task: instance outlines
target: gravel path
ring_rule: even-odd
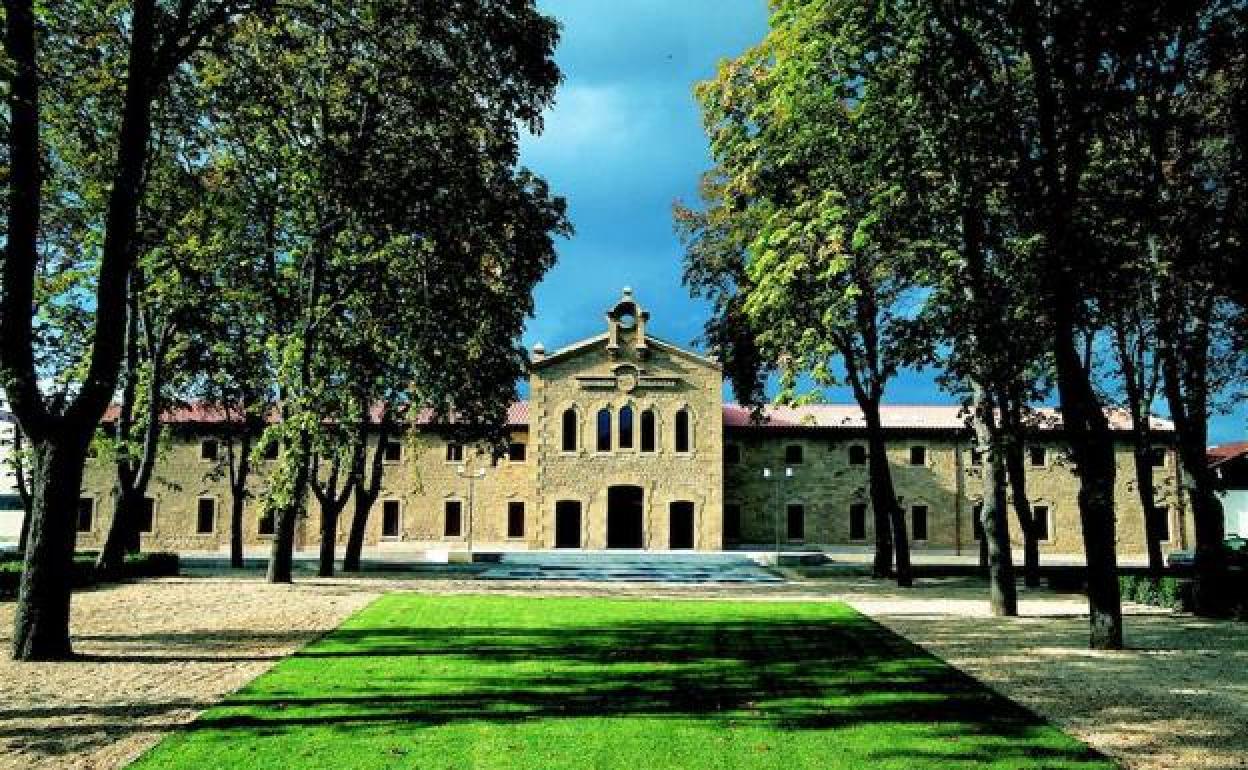
[[[410,578],[300,579],[292,586],[270,586],[250,574],[152,580],[86,591],[74,597],[74,642],[82,660],[55,664],[18,664],[0,658],[0,679],[5,697],[0,705],[0,768],[122,768],[163,736],[388,590],[549,595],[843,600],[1118,759],[1126,768],[1248,769],[1248,626],[1206,621],[1128,605],[1128,651],[1109,654],[1087,651],[1083,597],[1041,592],[1023,594],[1021,619],[1005,620],[988,617],[983,587],[969,580],[926,581],[906,593],[867,579],[837,578],[770,587],[693,587],[614,584],[491,582]],[[13,604],[0,604],[0,645],[9,645]]]

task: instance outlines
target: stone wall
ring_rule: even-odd
[[[740,447],[740,463],[725,468],[725,504],[740,505],[742,544],[773,546],[778,528],[784,543],[786,505],[803,504],[806,516],[806,536],[801,544],[809,546],[873,544],[874,532],[867,486],[867,466],[850,464],[850,446],[866,446],[865,439],[806,433],[779,435],[746,429],[730,432],[724,441]],[[981,469],[973,465],[968,443],[952,435],[915,432],[909,435],[895,433],[887,448],[896,491],[908,518],[914,505],[927,506],[928,538],[914,543],[914,549],[975,550],[974,507],[982,497]],[[1051,537],[1041,543],[1042,553],[1078,554],[1084,551],[1077,504],[1078,480],[1062,446],[1051,440],[1038,439],[1036,444],[1045,448],[1043,464],[1027,466],[1027,491],[1033,505],[1048,505]],[[1146,553],[1143,522],[1130,447],[1119,445],[1116,494],[1119,552],[1139,557]],[[1190,548],[1193,535],[1191,520],[1179,500],[1175,453],[1168,449],[1164,466],[1153,470],[1158,504],[1168,507],[1171,537],[1164,547],[1166,551]],[[850,507],[855,503],[867,503],[865,539],[850,539]],[[783,478],[785,451],[788,446],[801,446],[803,463],[793,465],[792,478]],[[924,446],[924,464],[911,465],[911,447]],[[1011,509],[1011,536],[1021,545],[1018,525]],[[763,479],[763,468],[772,468],[774,481]]]

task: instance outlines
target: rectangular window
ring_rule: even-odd
[[[787,539],[791,541],[800,541],[804,540],[805,521],[805,514],[804,505],[800,504],[790,504],[786,507],[787,529]]]
[[[402,453],[402,446],[401,442],[393,440],[387,440],[383,452],[383,460],[387,463],[397,463],[401,461]]]
[[[851,445],[848,450],[849,454],[849,465],[867,465],[867,451],[865,447],[861,445]]]
[[[275,460],[278,458],[280,451],[280,442],[276,441],[272,441],[265,445],[263,452],[263,458],[270,461]]]
[[[1154,505],[1154,526],[1160,541],[1167,542],[1171,539],[1170,530],[1170,522],[1169,507],[1164,505]]]
[[[1166,462],[1166,456],[1167,452],[1165,447],[1152,447],[1149,453],[1150,465],[1154,468],[1161,468],[1165,466]]]
[[[981,517],[982,515],[983,503],[976,503],[972,510],[972,518],[973,536],[976,541],[983,541],[984,535]],[[1033,515],[1035,515],[1037,509],[1033,507]]]
[[[90,532],[93,527],[94,498],[84,497],[79,500],[77,520],[77,532]]]
[[[733,542],[739,541],[741,537],[741,508],[739,504],[735,503],[725,503],[723,511],[724,517],[723,528],[723,532],[725,540]]]
[[[634,411],[631,406],[625,406],[620,410],[618,426],[618,445],[620,449],[632,449],[634,436],[633,433],[633,425]]]
[[[1031,446],[1028,448],[1030,465],[1034,467],[1044,467],[1047,463],[1047,451],[1045,446]]]
[[[219,448],[218,441],[214,439],[206,439],[201,442],[200,449],[200,459],[206,461],[216,461],[218,458]]]
[[[510,538],[520,538],[524,537],[525,531],[525,504],[521,501],[509,501],[507,509],[507,536]]]
[[[676,452],[685,453],[690,451],[691,444],[690,429],[690,415],[688,409],[681,409],[676,412],[674,420],[674,449]]]
[[[154,516],[155,502],[153,498],[145,497],[141,503],[139,513],[138,531],[141,533],[151,533],[154,529]]]
[[[456,443],[448,443],[446,447],[446,462],[451,463],[459,463],[463,461],[463,445]]]
[[[526,443],[514,442],[509,444],[508,449],[508,461],[515,463],[522,463],[526,461],[527,453],[527,447]]]
[[[803,461],[803,449],[802,445],[792,444],[785,447],[784,461],[786,465],[800,465]]]
[[[1050,508],[1046,505],[1036,505],[1032,507],[1033,522],[1037,540],[1042,541],[1050,541],[1051,535]]]
[[[611,413],[608,409],[603,409],[598,412],[597,421],[597,430],[596,449],[600,452],[607,452],[611,450],[611,429],[612,418]]]
[[[910,448],[910,465],[915,466],[923,466],[927,464],[926,451],[926,447],[921,445],[917,445]]]
[[[574,452],[577,448],[577,415],[574,409],[568,409],[564,411],[562,418],[562,451],[567,452]]]
[[[198,501],[196,534],[211,534],[215,532],[216,510],[216,498],[200,498]]]
[[[914,505],[911,509],[911,528],[912,532],[911,536],[914,541],[926,541],[928,538],[928,507],[925,505]]]
[[[264,536],[273,536],[275,533],[275,518],[272,512],[265,511],[261,513],[258,523],[258,534]]]
[[[396,500],[383,500],[382,533],[382,537],[387,538],[399,538],[401,529],[401,510],[400,501]]]
[[[457,500],[447,500],[444,505],[444,537],[460,537],[462,534],[462,502]]]
[[[983,462],[983,452],[973,447],[970,451],[970,457],[969,464],[974,467],[982,466]]]
[[[867,504],[863,503],[855,503],[850,506],[850,532],[849,536],[851,540],[861,541],[866,539]]]
[[[656,438],[655,415],[653,410],[647,409],[640,414],[640,452],[651,453],[656,452]]]
[[[741,461],[741,447],[737,444],[724,444],[724,458],[725,464],[732,465],[738,465]]]

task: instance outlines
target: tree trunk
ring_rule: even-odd
[[[294,540],[299,518],[306,508],[306,499],[309,475],[309,456],[311,448],[311,437],[307,431],[301,431],[298,440],[297,455],[295,461],[298,463],[287,503],[274,513],[275,519],[275,527],[267,578],[269,583],[289,583],[293,581],[293,560]]]
[[[12,654],[14,660],[33,661],[67,660],[73,656],[69,626],[76,528],[75,523],[87,446],[86,438],[61,435],[53,438],[32,442],[32,504],[29,537],[16,610]]]
[[[1151,444],[1148,434],[1133,431],[1134,437],[1133,457],[1135,474],[1144,520],[1149,574],[1155,580],[1159,580],[1164,574],[1165,564],[1161,546],[1162,536],[1158,519],[1153,474]]]
[[[1024,541],[1024,584],[1029,588],[1038,588],[1040,584],[1039,543],[1035,519],[1026,490],[1026,479],[1024,445],[1024,439],[1022,434],[1007,436],[1005,464],[1013,505]]]
[[[391,424],[387,413],[382,413],[377,440],[370,463],[370,475],[366,484],[362,471],[355,475],[354,510],[344,556],[343,570],[349,572],[360,572],[361,556],[369,516],[372,508],[380,494],[384,471],[384,449],[390,435]]]
[[[869,486],[876,530],[877,549],[875,567],[876,577],[889,575],[889,563],[895,555],[895,575],[898,586],[909,587],[913,583],[904,513],[897,502],[880,419],[878,405],[869,400],[860,406],[864,412],[868,435]],[[886,555],[881,558],[881,550]]]
[[[230,539],[230,564],[232,569],[241,569],[245,566],[243,540],[243,517],[246,499],[246,493],[245,488],[241,491],[233,487],[231,496]]]
[[[375,499],[362,489],[360,484],[356,489],[353,514],[344,556],[343,570],[347,572],[360,572],[362,549],[368,521]]]
[[[1008,528],[1008,516],[1006,498],[1006,475],[1003,447],[996,427],[993,401],[982,384],[972,382],[973,400],[973,422],[978,446],[983,454],[982,473],[983,502],[980,515],[983,541],[987,543],[989,570],[990,603],[993,614],[997,616],[1017,616],[1017,593]]]
[[[335,568],[336,542],[338,523],[343,506],[339,505],[335,502],[321,504],[321,519],[318,576],[323,577],[333,577]]]
[[[134,542],[139,539],[138,526],[138,516],[144,497],[142,492],[119,483],[114,490],[115,499],[113,516],[104,545],[96,561],[96,569],[104,579],[110,580],[115,579],[122,574],[126,554],[137,552]]]
[[[1116,556],[1114,489],[1116,470],[1113,441],[1102,407],[1092,388],[1088,374],[1075,350],[1073,327],[1060,325],[1056,337],[1056,366],[1064,434],[1069,444],[1080,480],[1078,499],[1084,543],[1089,604],[1090,647],[1094,649],[1121,649],[1123,645],[1121,602]]]

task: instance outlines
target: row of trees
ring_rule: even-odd
[[[0,309],[0,380],[23,435],[30,504],[12,655],[21,660],[69,658],[70,575],[83,466],[92,447],[116,469],[115,511],[99,567],[114,571],[136,543],[141,507],[162,440],[162,414],[186,399],[214,404],[225,430],[221,469],[232,489],[232,558],[241,562],[241,516],[256,458],[274,456],[259,504],[275,528],[268,578],[289,582],[296,524],[311,490],[336,514],[354,496],[356,552],[380,476],[365,440],[371,425],[393,434],[413,409],[448,419],[474,440],[498,439],[525,360],[518,338],[532,307],[532,289],[554,261],[553,238],[568,231],[563,202],[517,163],[519,130],[537,131],[561,76],[552,59],[558,26],[526,0],[421,1],[136,0],[113,4],[7,2],[5,8],[3,165],[8,189]],[[96,432],[111,404],[106,439]]]
[[[879,409],[889,381],[904,366],[937,366],[948,389],[965,397],[983,464],[981,523],[989,553],[992,607],[999,615],[1017,613],[1007,506],[1012,496],[1024,542],[1029,579],[1034,581],[1038,550],[1023,481],[1023,440],[1037,418],[1029,407],[1055,387],[1063,432],[1080,481],[1079,508],[1087,558],[1092,647],[1119,648],[1123,637],[1115,551],[1115,442],[1105,407],[1122,405],[1131,416],[1136,473],[1155,571],[1162,568],[1151,468],[1150,416],[1161,394],[1173,419],[1195,528],[1198,608],[1220,613],[1225,596],[1222,514],[1204,458],[1207,420],[1220,394],[1244,395],[1232,386],[1244,366],[1244,258],[1248,83],[1248,9],[1236,2],[1098,4],[1079,0],[1001,0],[985,3],[829,0],[782,0],[774,3],[767,37],[696,88],[716,165],[704,176],[701,208],[676,207],[691,288],[715,302],[707,339],[722,351],[739,399],[758,402],[766,376],[779,372],[782,400],[799,401],[832,384],[846,383],[865,414],[870,447],[870,497],[875,514],[876,572],[910,583],[906,533],[884,455]]]

